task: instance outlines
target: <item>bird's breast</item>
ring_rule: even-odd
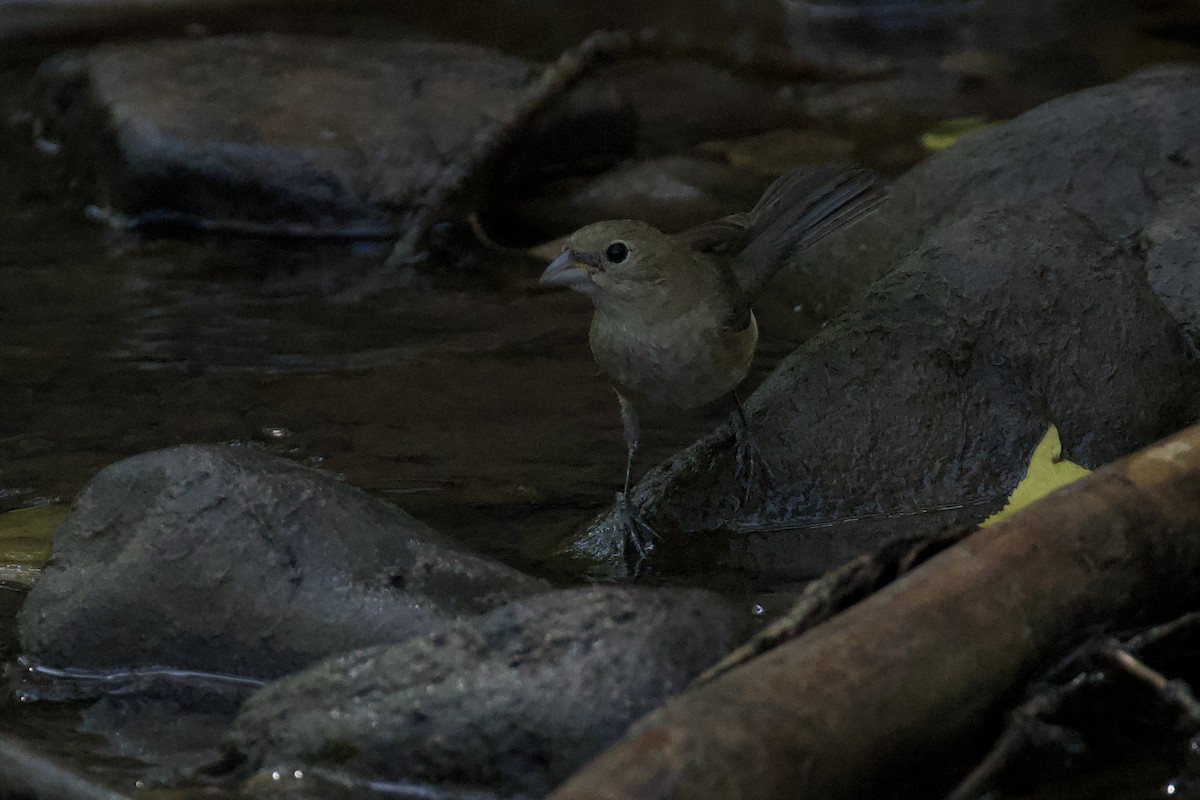
[[[670,319],[652,322],[614,318],[599,312],[594,316],[590,334],[591,349],[599,367],[619,389],[656,404],[693,408],[709,403],[734,389],[745,377],[751,364],[757,340],[757,326],[752,314],[748,325],[742,331],[731,331],[703,308]]]

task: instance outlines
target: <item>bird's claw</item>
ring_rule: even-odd
[[[646,520],[640,509],[629,500],[625,493],[619,491],[616,496],[616,505],[619,517],[619,521],[624,543],[631,546],[636,555],[636,560],[632,566],[632,574],[639,574],[641,566],[654,549],[656,541],[661,541],[661,537]],[[628,547],[625,552],[628,561],[629,552]]]

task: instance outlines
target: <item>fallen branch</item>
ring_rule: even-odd
[[[1195,426],[1067,486],[1005,521],[975,533],[886,588],[794,640],[680,696],[635,725],[626,737],[561,786],[552,800],[652,800],[656,798],[746,800],[857,797],[880,788],[954,750],[995,720],[1012,693],[1097,627],[1138,626],[1174,610],[1162,604],[1194,602],[1200,561],[1200,426]]]

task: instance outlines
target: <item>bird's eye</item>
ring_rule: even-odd
[[[623,262],[627,258],[629,251],[628,246],[622,242],[614,242],[606,249],[605,254],[607,260],[614,264]]]

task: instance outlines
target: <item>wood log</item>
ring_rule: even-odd
[[[551,795],[553,800],[756,800],[861,797],[899,780],[993,724],[1015,690],[1097,628],[1150,623],[1197,599],[1200,570],[1200,426],[1194,426],[1067,486],[995,526],[978,531],[889,586],[809,632],[708,683],[698,685],[636,723],[621,741],[592,761]]]

